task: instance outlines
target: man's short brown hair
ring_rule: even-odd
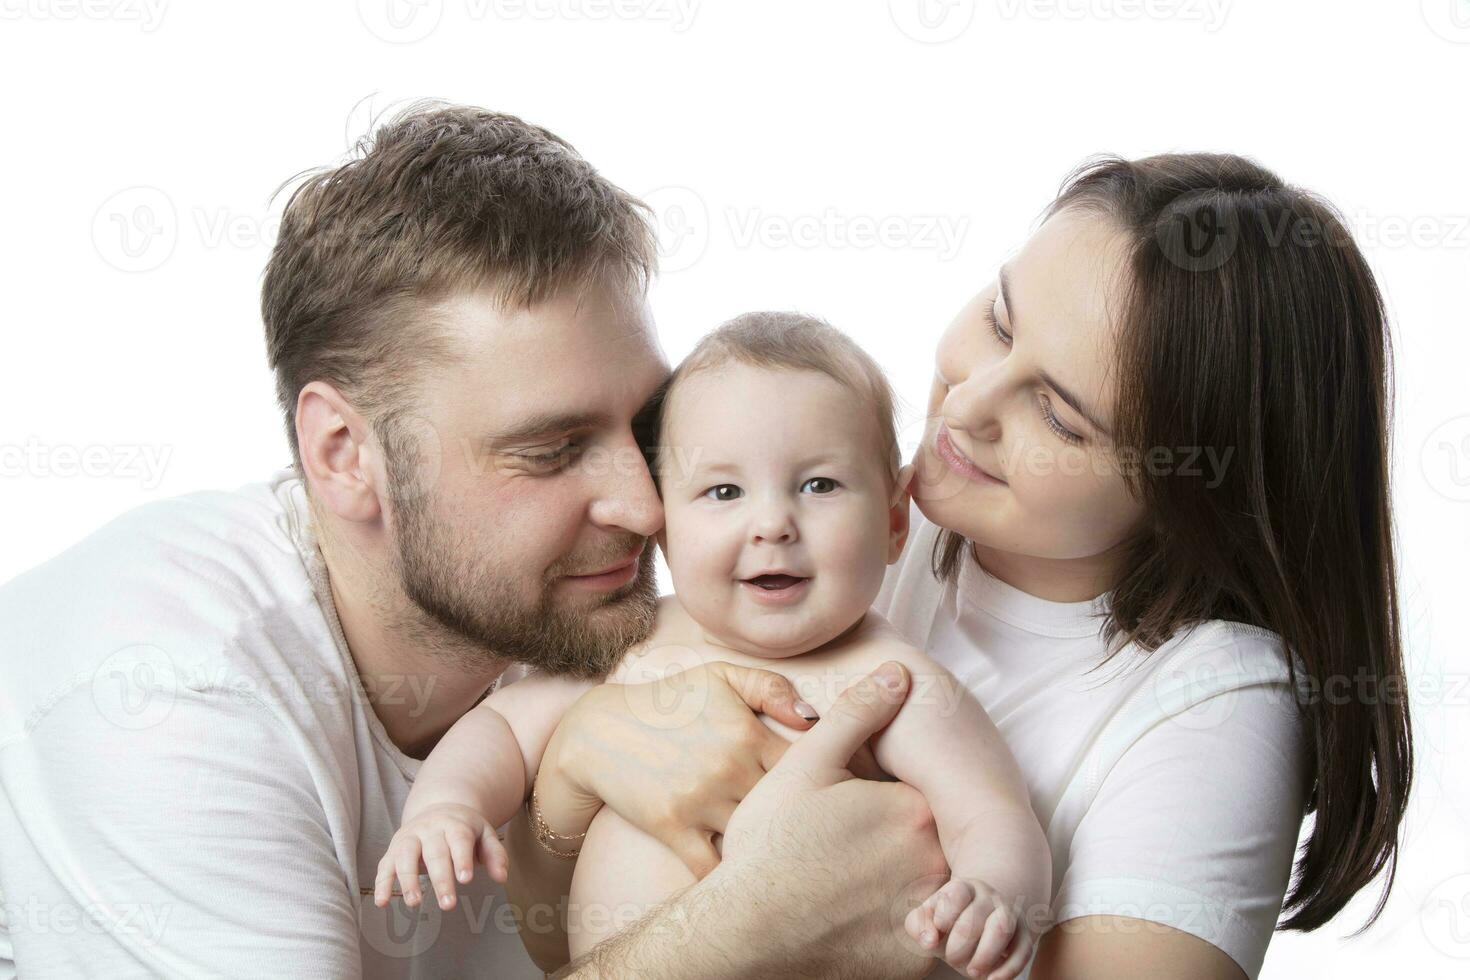
[[[332,382],[369,419],[380,436],[413,401],[424,368],[454,357],[452,345],[423,314],[426,307],[456,291],[485,288],[509,308],[524,308],[565,289],[612,281],[643,290],[656,269],[656,243],[647,206],[598,174],[564,139],[514,116],[465,106],[419,102],[401,111],[360,143],[352,161],[312,174],[291,193],[264,277],[261,302],[269,358],[294,460],[300,462],[294,411],[301,388],[314,379]]]

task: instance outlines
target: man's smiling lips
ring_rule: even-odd
[[[623,559],[617,564],[594,573],[583,575],[567,575],[567,579],[581,586],[602,590],[619,586],[627,583],[637,574],[640,559],[646,546],[645,542],[640,544],[631,557]]]

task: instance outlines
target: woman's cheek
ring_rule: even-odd
[[[1121,486],[1115,486],[1111,476],[1089,471],[1075,475],[1060,475],[1055,482],[1056,489],[1064,496],[1054,501],[1055,513],[1064,519],[1057,522],[1058,528],[1065,528],[1068,540],[1059,543],[1059,549],[1078,557],[1100,554],[1114,547],[1125,538],[1137,520],[1137,509]]]

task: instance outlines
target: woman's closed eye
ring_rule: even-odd
[[[1052,432],[1067,443],[1075,445],[1083,442],[1083,436],[1075,432],[1062,423],[1053,410],[1050,398],[1042,393],[1037,393],[1037,402],[1044,422]],[[983,310],[989,328],[1002,345],[1009,347],[1013,341],[1013,337],[1000,323],[994,311],[994,301]]]

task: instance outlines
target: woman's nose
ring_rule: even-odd
[[[1003,362],[971,371],[963,381],[950,387],[940,406],[941,418],[950,428],[964,431],[979,441],[995,441],[1000,438],[1002,409],[1010,387]]]

